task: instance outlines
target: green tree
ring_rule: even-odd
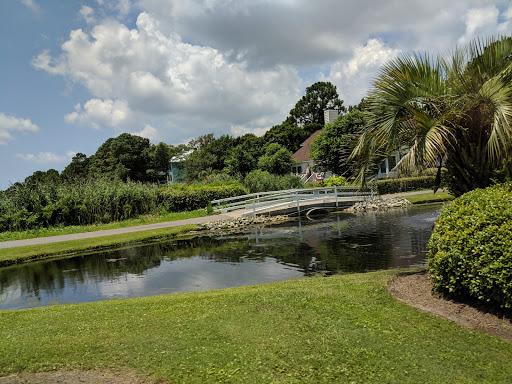
[[[275,143],[279,144],[293,153],[297,151],[300,147],[300,144],[309,137],[309,134],[305,131],[303,127],[299,127],[291,122],[291,119],[288,119],[281,124],[274,126],[264,134],[263,139],[266,144]]]
[[[87,178],[89,171],[90,158],[87,158],[86,154],[81,153],[77,153],[72,159],[69,165],[62,171],[61,175],[63,179],[69,181],[73,181]]]
[[[110,138],[100,146],[91,161],[90,166],[90,172],[94,175],[106,175],[113,178],[118,178],[124,181],[128,179],[136,181],[146,181],[148,178],[146,171],[151,168],[147,154],[147,150],[150,146],[149,139],[126,133],[124,133],[114,138]]]
[[[291,158],[292,154],[289,150],[276,143],[272,143],[266,146],[265,154],[259,158],[258,163],[258,168],[263,171],[266,171],[272,174],[282,175],[290,173],[292,167],[294,162]]]
[[[230,150],[225,162],[226,166],[226,172],[231,175],[235,175],[239,174],[245,176],[256,168],[256,161],[250,152],[246,151],[242,146],[243,145],[238,145]]]
[[[341,111],[345,111],[342,100],[340,100],[335,86],[329,82],[318,82],[306,88],[306,93],[296,104],[294,108],[290,112],[290,121],[296,125],[305,125],[311,123],[319,124],[322,128],[324,124],[324,110],[329,109],[333,109]]]
[[[251,154],[254,159],[259,158],[264,152],[264,147],[265,141],[263,137],[259,137],[251,133],[250,133],[234,138],[233,147],[240,146],[245,151]]]
[[[203,175],[222,171],[227,166],[225,162],[229,152],[233,146],[234,140],[230,135],[224,135],[215,140],[210,134],[201,137],[190,142],[189,145],[193,146],[195,149],[187,158],[184,162],[183,165],[186,177],[189,179],[197,180]]]
[[[148,161],[148,165],[149,167],[146,171],[149,178],[156,181],[162,178],[163,174],[167,171],[169,167],[169,163],[171,156],[171,146],[168,145],[162,142],[157,145],[152,145],[145,150]]]
[[[365,121],[363,112],[357,109],[353,109],[352,111],[344,115],[340,116],[333,122],[329,124],[323,129],[322,133],[313,140],[311,148],[312,149],[311,156],[320,167],[327,169],[338,175],[342,175],[346,176],[354,172],[354,161],[347,161],[352,151],[356,133],[363,129]]]
[[[474,41],[444,57],[432,58],[426,55],[406,55],[391,61],[382,68],[370,91],[366,106],[368,117],[367,125],[353,153],[353,157],[360,160],[361,169],[358,179],[363,180],[370,170],[379,163],[376,159],[405,146],[409,149],[398,165],[404,170],[428,166],[440,166],[443,159],[449,179],[452,193],[460,195],[475,188],[482,188],[491,184],[493,179],[498,181],[511,171],[512,133],[510,122],[512,118],[512,38],[506,37]]]

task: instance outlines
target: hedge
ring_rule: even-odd
[[[434,290],[442,295],[472,298],[505,308],[512,308],[512,183],[472,191],[461,196],[444,209],[436,225],[428,245],[429,251],[428,268]]]
[[[160,198],[159,205],[171,212],[175,212],[193,210],[207,207],[212,200],[220,199],[242,195],[247,193],[246,189],[241,184],[230,184],[222,186],[202,185],[194,185],[178,184],[170,187],[165,187],[160,189]]]
[[[419,190],[432,189],[434,184],[435,176],[421,176],[419,177],[396,178],[390,179],[382,179],[377,181],[377,188],[379,194],[389,194],[396,193]]]

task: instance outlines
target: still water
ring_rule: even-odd
[[[172,293],[198,291],[264,283],[306,277],[320,273],[346,273],[423,266],[426,262],[426,245],[440,211],[441,205],[426,205],[380,212],[332,214],[312,219],[302,218],[279,225],[251,230],[241,234],[211,237],[203,236],[188,240],[174,240],[107,252],[87,254],[59,260],[44,261],[0,269],[0,309],[15,309],[51,305],[148,296]]]

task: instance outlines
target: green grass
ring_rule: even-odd
[[[392,298],[386,290],[386,283],[396,272],[388,271],[292,281],[222,290],[39,308],[0,312],[0,376],[22,371],[105,369],[120,370],[131,367],[141,374],[171,383],[301,383],[305,382],[370,383],[501,383],[512,382],[512,344],[465,328],[407,306]]]
[[[420,194],[404,196],[404,198],[413,204],[431,203],[438,202],[453,200],[455,198],[449,192],[445,191],[437,191],[435,194],[431,192]]]
[[[0,241],[5,241],[27,239],[41,237],[90,232],[103,230],[120,228],[171,221],[207,216],[206,210],[202,209],[197,210],[181,212],[166,213],[162,215],[143,215],[138,218],[105,224],[101,224],[77,226],[54,227],[48,228],[43,228],[35,230],[20,231],[14,232],[0,232]]]
[[[59,257],[69,256],[73,254],[119,247],[136,243],[161,240],[183,234],[198,227],[194,224],[174,227],[140,231],[136,232],[85,239],[30,246],[25,246],[13,248],[0,249],[0,266],[6,266],[22,262]]]

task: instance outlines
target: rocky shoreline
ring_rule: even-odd
[[[358,202],[351,207],[348,208],[344,211],[349,212],[371,211],[387,209],[396,208],[405,208],[411,205],[409,201],[404,198],[394,197],[396,198],[377,198],[373,200],[370,200]]]
[[[287,215],[279,215],[277,216],[272,216],[240,217],[228,220],[221,220],[205,223],[200,225],[200,229],[210,231],[221,231],[219,230],[228,231],[234,231],[238,229],[243,228],[254,226],[262,226],[284,222],[290,219]]]

